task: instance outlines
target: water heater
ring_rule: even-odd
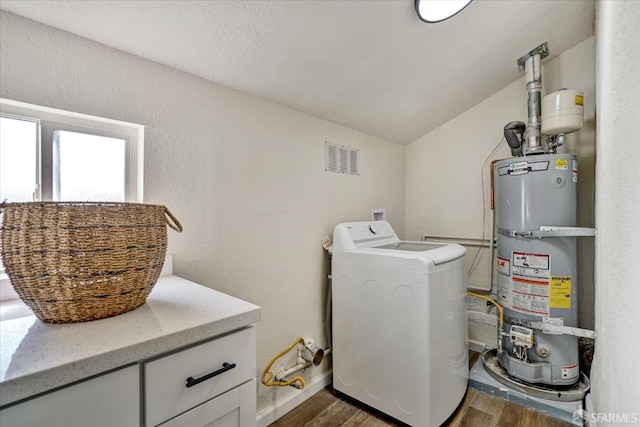
[[[537,154],[539,155],[510,158],[495,163],[495,178],[496,225],[498,233],[497,258],[498,301],[504,308],[504,350],[500,357],[500,363],[511,376],[533,383],[542,383],[552,385],[573,385],[579,378],[578,337],[546,333],[531,327],[532,322],[548,323],[562,326],[577,327],[577,260],[576,237],[535,237],[538,232],[546,227],[576,227],[577,161],[575,155],[563,154]]]
[[[526,72],[528,100],[528,126],[523,122],[509,122],[504,129],[504,135],[514,157],[498,161],[494,167],[494,188],[497,243],[496,255],[497,287],[497,301],[502,307],[503,317],[498,335],[497,361],[509,377],[526,383],[566,389],[580,382],[578,337],[593,332],[578,329],[578,313],[577,236],[592,235],[593,229],[581,229],[577,227],[577,199],[578,165],[576,156],[569,154],[557,154],[556,149],[564,144],[565,134],[581,129],[583,122],[583,95],[581,91],[562,89],[548,95],[541,101],[542,86],[540,60],[549,53],[546,43],[519,59],[518,63]]]

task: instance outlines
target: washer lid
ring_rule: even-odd
[[[374,246],[373,248],[378,249],[401,250],[404,251],[411,251],[420,252],[424,251],[438,248],[442,247],[442,243],[425,242],[415,241],[398,241],[398,242],[386,244],[378,246]]]
[[[423,255],[433,260],[436,265],[448,262],[464,256],[467,250],[462,246],[457,244],[438,243],[432,242],[406,241],[399,241],[399,242],[377,246],[369,249],[376,250],[408,252],[419,252]]]

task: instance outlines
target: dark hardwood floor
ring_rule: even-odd
[[[332,387],[328,386],[268,427],[356,427],[360,426],[373,427],[391,427],[405,425],[354,400],[335,392]],[[477,427],[570,427],[570,424],[505,400],[469,388],[462,402],[457,410],[444,425],[448,427],[460,427],[464,426]],[[470,367],[480,355],[470,351]]]

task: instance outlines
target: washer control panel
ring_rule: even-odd
[[[387,236],[391,237],[395,235],[395,234],[388,223],[381,221],[372,221],[374,222],[365,223],[358,225],[353,226],[351,233],[355,240],[365,239],[369,237],[380,237]]]
[[[389,223],[385,221],[368,221],[362,222],[341,223],[335,227],[333,239],[333,251],[348,250],[352,250],[361,247],[371,247],[388,243],[394,243],[400,241]]]

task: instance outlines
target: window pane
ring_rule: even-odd
[[[87,134],[67,131],[54,131],[53,136],[53,199],[61,201],[110,201],[121,202],[125,201],[126,141],[122,139]]]
[[[6,200],[10,202],[17,202],[32,201],[37,184],[37,122],[5,117],[0,117],[0,201]]]

